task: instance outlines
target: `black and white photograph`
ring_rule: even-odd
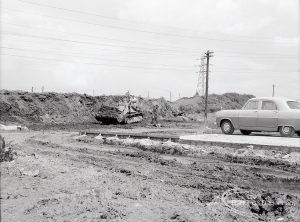
[[[41,0],[0,0],[0,222],[198,222],[300,222],[300,0]]]

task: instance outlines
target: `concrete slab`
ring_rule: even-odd
[[[197,135],[192,135],[180,136],[180,142],[188,144],[198,145],[205,144],[223,146],[230,146],[234,148],[240,148],[245,147],[249,145],[253,145],[255,149],[271,149],[285,151],[296,152],[300,152],[300,137],[289,138],[270,136],[255,135],[251,136],[237,135],[212,134],[199,134]]]

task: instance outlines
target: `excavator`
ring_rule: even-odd
[[[143,117],[142,113],[137,106],[137,99],[133,96],[129,95],[125,101],[117,106],[112,106],[102,105],[95,116],[96,120],[100,121],[103,124],[129,124],[138,122],[142,121]]]

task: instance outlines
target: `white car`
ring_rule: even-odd
[[[242,109],[238,110],[222,110],[217,112],[216,123],[221,129],[224,134],[232,134],[236,130],[240,130],[241,134],[248,135],[254,132],[260,132],[264,131],[269,132],[280,132],[281,136],[288,137],[292,137],[296,133],[300,138],[300,105],[297,101],[289,99],[284,98],[272,97],[268,97],[264,98],[255,98],[251,99],[244,105]]]

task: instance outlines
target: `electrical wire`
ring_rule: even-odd
[[[86,24],[103,27],[128,31],[140,32],[141,33],[153,34],[157,35],[173,37],[182,38],[187,39],[185,38],[192,39],[199,39],[211,41],[231,42],[232,43],[257,43],[257,41],[253,41],[235,40],[228,39],[214,38],[205,37],[201,36],[189,35],[185,35],[157,32],[155,31],[145,30],[134,28],[123,27],[111,25],[107,25],[98,23],[88,22],[85,21],[68,18],[59,18],[54,16],[48,15],[43,14],[42,17],[46,17],[54,19],[59,19],[74,22]],[[63,10],[68,11],[78,12],[79,11],[52,6],[42,4],[38,3],[29,2],[21,0],[17,0],[25,3],[37,5],[49,8],[54,8]],[[265,41],[265,43],[271,42],[269,41]]]
[[[149,41],[148,43],[144,42],[130,41],[112,38],[107,38],[102,36],[94,35],[89,35],[78,33],[73,32],[69,32],[58,30],[50,29],[42,27],[32,27],[24,25],[21,25],[4,21],[4,23],[2,20],[2,23],[18,27],[32,29],[32,30],[37,29],[41,29],[52,32],[58,32],[75,36],[81,36],[91,38],[101,39],[115,41],[145,45],[149,45]],[[247,54],[249,56],[253,56],[261,58],[263,56],[268,56],[268,58],[282,58],[289,59],[291,55],[278,54],[270,53],[245,53],[232,51],[214,50],[212,50],[219,53],[226,54],[226,57],[238,57],[239,55],[243,55]],[[165,50],[177,52],[183,53],[182,52],[188,53],[199,54],[200,51],[206,51],[203,49],[189,50],[181,48],[176,48],[172,47],[172,49],[168,48],[163,48],[157,49],[157,48],[154,50]],[[155,46],[165,47],[165,45],[157,45]],[[300,58],[299,55],[298,57],[294,57],[296,58]],[[234,54],[232,55],[227,55],[229,54]]]
[[[157,48],[151,48],[139,47],[123,45],[112,44],[93,42],[87,41],[83,41],[68,39],[52,37],[41,36],[29,34],[19,33],[10,33],[2,32],[2,35],[7,35],[18,36],[22,37],[35,38],[47,40],[51,40],[67,42],[72,43],[85,44],[95,46],[101,46],[117,48],[123,48],[140,50],[137,52],[141,53],[152,54],[182,54],[184,53],[193,55],[198,56],[199,52],[178,51],[176,50]],[[276,58],[276,55],[272,54],[271,54],[247,53],[249,54],[246,55],[251,55],[260,57],[264,55],[268,55],[270,59],[271,58]],[[225,53],[230,53],[238,55],[242,55],[243,53],[236,52],[216,51],[214,52]],[[282,55],[277,54],[277,56],[285,56],[285,58],[299,58],[297,57],[292,55],[288,55],[280,54]]]
[[[146,65],[155,66],[159,66],[175,68],[191,68],[191,66],[176,65],[158,64],[156,63],[134,62],[126,60],[120,60],[103,58],[88,56],[82,56],[82,52],[81,54],[74,54],[62,53],[61,51],[45,50],[29,49],[13,47],[0,46],[0,48],[5,49],[11,50],[15,50],[31,52],[47,54],[52,53],[52,54],[54,53],[57,55],[62,56],[66,56],[79,58],[90,59],[95,59],[99,60],[100,59],[106,61],[121,62]]]
[[[179,69],[163,68],[149,67],[137,66],[133,66],[114,64],[97,63],[87,62],[80,62],[65,60],[52,58],[48,58],[36,57],[20,55],[4,53],[1,53],[1,55],[6,56],[23,58],[37,60],[41,60],[54,61],[64,63],[83,64],[99,66],[107,66],[111,68],[117,67],[120,68],[140,69],[148,70],[150,69],[160,71],[164,71],[168,70],[175,71],[188,71],[190,72],[194,70],[192,69]]]
[[[36,57],[20,55],[13,54],[1,53],[1,55],[16,57],[32,59],[44,60],[62,62],[67,63],[84,64],[91,65],[104,66],[108,66],[112,68],[116,67],[121,68],[123,68],[146,69],[144,70],[152,69],[162,71],[170,70],[177,71],[193,71],[193,69],[186,69],[188,68],[182,69],[178,69],[166,67],[167,68],[159,67],[132,66],[116,64],[93,63],[91,62],[78,62],[53,58],[48,58]],[[241,70],[235,69],[226,69],[222,68],[224,69],[211,69],[210,72],[215,72],[230,73],[234,72],[245,73],[270,72],[274,73],[277,72],[282,72],[284,71],[276,70],[272,70],[256,69],[258,70],[250,69],[239,69]],[[284,73],[298,73],[298,71],[294,70],[285,70]]]
[[[164,28],[168,28],[180,30],[191,31],[193,31],[194,32],[198,30],[194,30],[185,28],[183,28],[168,26],[146,23],[147,22],[141,22],[129,20],[126,20],[115,17],[104,15],[97,13],[93,13],[79,10],[71,9],[45,4],[30,1],[20,0],[16,0],[23,3],[37,6],[46,8],[50,8],[58,10],[65,11],[73,13],[82,14],[92,16],[94,16],[106,19],[117,21],[123,21],[135,24],[139,24],[155,26]],[[236,37],[249,38],[254,39],[252,38],[263,40],[273,40],[273,38],[271,37],[257,37],[241,35],[235,35]]]

